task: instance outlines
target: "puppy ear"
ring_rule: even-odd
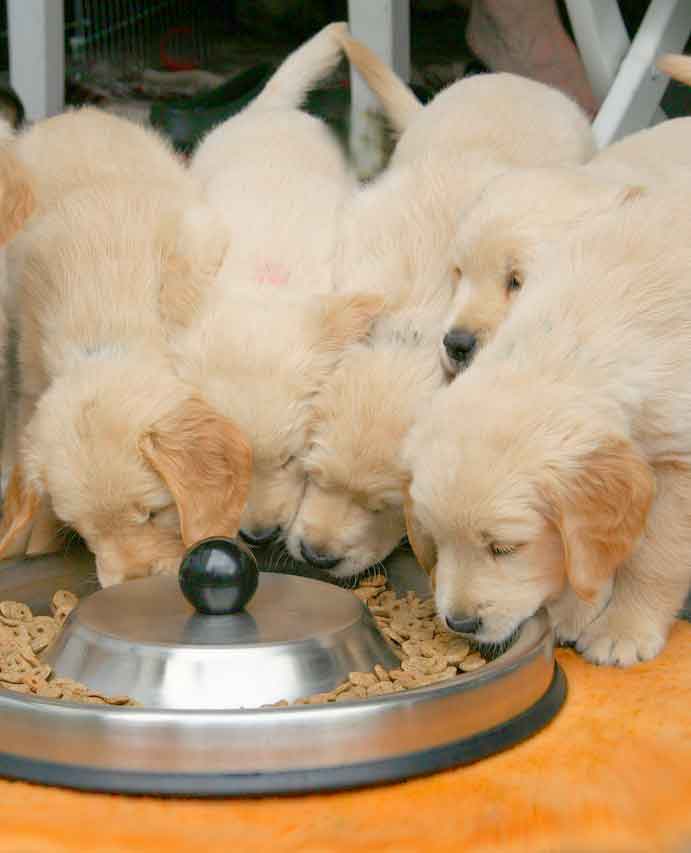
[[[2,519],[0,523],[0,559],[26,555],[34,527],[44,502],[42,494],[32,485],[26,483],[23,470],[20,465],[14,465],[4,497]]]
[[[0,147],[0,246],[4,245],[11,240],[24,225],[35,209],[35,196],[33,188],[33,183],[26,169],[5,144]]]
[[[651,468],[626,440],[612,437],[580,460],[579,470],[548,491],[547,498],[553,510],[552,520],[560,532],[564,551],[567,577],[577,596],[591,601],[606,582],[611,579],[622,562],[629,557],[644,529],[648,513],[655,494],[655,478]]]
[[[252,463],[250,447],[240,430],[229,420],[221,416],[200,399],[191,398],[178,407],[170,416],[160,421],[140,442],[140,449],[146,459],[163,479],[177,504],[183,542],[187,548],[202,539],[214,536],[234,537],[238,532],[241,514],[245,506],[249,489]]]
[[[161,282],[159,301],[161,313],[164,321],[183,327],[187,326],[202,302],[207,291],[216,277],[225,257],[229,244],[229,232],[215,211],[206,205],[199,204],[186,209],[175,222],[166,224],[163,239]]]
[[[428,535],[415,516],[414,509],[408,485],[404,490],[404,512],[407,536],[414,554],[418,562],[431,578],[433,584],[437,560],[436,546],[433,539]]]
[[[320,338],[328,350],[338,350],[367,336],[374,321],[384,309],[385,300],[378,295],[362,293],[353,294],[334,294],[324,297],[320,306]]]

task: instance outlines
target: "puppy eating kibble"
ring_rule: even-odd
[[[168,335],[187,304],[186,279],[180,276],[192,259],[187,206],[174,189],[152,184],[137,186],[115,179],[66,195],[20,237],[22,264],[19,341],[20,385],[19,416],[20,458],[13,470],[4,503],[0,540],[0,557],[47,550],[55,540],[55,519],[80,533],[95,555],[99,580],[103,586],[155,572],[176,571],[185,548],[210,535],[236,535],[251,473],[251,452],[239,429],[212,409],[175,375],[167,349]]]
[[[688,390],[691,335],[691,241],[687,194],[664,191],[632,194],[622,199],[617,214],[585,225],[537,254],[532,272],[534,287],[528,289],[493,339],[477,356],[475,365],[437,395],[412,430],[404,451],[411,474],[409,513],[412,538],[422,561],[434,570],[438,610],[453,629],[487,643],[501,643],[544,603],[549,607],[559,639],[573,642],[593,662],[627,665],[658,655],[691,581],[691,468],[689,464],[691,413]]]
[[[437,356],[436,338],[440,320],[447,304],[417,307],[413,310],[396,312],[378,321],[367,341],[349,348],[315,400],[309,446],[303,461],[308,477],[304,498],[286,541],[291,556],[342,578],[357,575],[389,555],[405,535],[403,497],[406,475],[399,459],[400,444],[418,412],[444,382]]]
[[[236,291],[219,281],[208,303],[188,332],[175,342],[176,366],[183,379],[217,410],[239,425],[252,447],[254,464],[249,497],[241,518],[242,536],[252,545],[263,545],[285,535],[293,520],[305,489],[305,476],[302,458],[313,419],[314,398],[333,373],[344,348],[366,336],[382,300],[364,295],[302,295],[249,293],[243,290]]]
[[[514,165],[541,162],[582,162],[593,150],[589,122],[572,102],[547,87],[509,75],[490,75],[484,80],[465,80],[453,85],[423,109],[405,85],[367,48],[346,36],[341,37],[347,54],[380,97],[401,135],[388,171],[351,199],[346,208],[336,261],[336,285],[341,293],[360,288],[384,297],[387,308],[365,343],[350,349],[316,399],[310,442],[304,461],[308,481],[303,502],[288,535],[287,546],[292,556],[342,577],[356,575],[388,556],[404,536],[404,473],[398,458],[401,443],[415,416],[444,380],[436,352],[438,336],[451,299],[451,286],[437,274],[448,265],[449,244],[458,210],[475,196],[491,176]]]

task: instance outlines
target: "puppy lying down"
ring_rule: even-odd
[[[469,370],[436,395],[406,440],[405,459],[411,473],[409,516],[418,556],[434,573],[438,609],[453,629],[487,643],[500,643],[543,604],[547,604],[560,640],[574,642],[591,662],[627,665],[658,655],[691,581],[691,442],[691,398],[688,391],[691,368],[691,241],[687,193],[667,190],[624,197],[616,214],[584,225],[536,254],[530,287]]]
[[[168,327],[163,318],[178,315],[176,277],[191,263],[187,208],[176,191],[154,184],[135,185],[115,179],[66,195],[20,237],[22,263],[19,352],[21,381],[19,407],[20,463],[14,468],[6,496],[0,536],[0,558],[31,550],[32,538],[39,537],[33,550],[46,550],[52,511],[62,524],[79,531],[95,555],[99,580],[103,586],[155,572],[176,571],[184,549],[206,535],[236,535],[250,480],[251,452],[238,427],[212,409],[174,373],[167,350]]]
[[[448,374],[454,376],[469,365],[477,351],[490,340],[526,287],[532,287],[531,264],[543,242],[557,240],[574,228],[593,217],[608,215],[617,208],[618,200],[631,191],[631,185],[686,184],[691,190],[691,118],[676,118],[631,135],[604,149],[585,165],[578,168],[516,169],[491,181],[479,198],[462,216],[452,245],[447,276],[451,276],[455,293],[440,348],[442,362]],[[688,58],[669,56],[676,77],[687,67],[691,76],[691,62]]]

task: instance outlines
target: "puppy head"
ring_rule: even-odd
[[[77,530],[95,554],[99,581],[105,586],[153,573],[176,572],[184,551],[199,540],[213,535],[236,536],[249,484],[252,453],[238,428],[196,397],[159,363],[142,364],[141,359],[106,359],[84,371],[63,376],[43,395],[23,437],[24,490],[11,518],[6,518],[0,553],[8,549],[32,524],[42,495],[49,494],[56,516],[66,525]]]
[[[240,426],[253,449],[253,471],[248,500],[241,519],[242,534],[252,545],[267,542],[286,532],[293,519],[304,492],[305,476],[301,458],[306,444],[314,396],[327,379],[346,345],[365,336],[374,317],[381,308],[381,300],[364,295],[301,298],[227,289],[214,299],[212,306],[177,344],[178,367],[183,377],[220,411]]]
[[[411,472],[409,516],[413,521],[411,540],[425,560],[435,560],[434,575],[438,611],[456,631],[473,634],[482,642],[501,642],[544,603],[558,596],[567,582],[580,597],[591,600],[606,591],[618,566],[628,557],[642,533],[654,493],[654,479],[651,469],[609,417],[600,417],[561,388],[508,376],[502,382],[479,367],[440,394],[411,432],[405,447],[405,458]],[[491,394],[486,393],[490,379],[494,380]]]
[[[387,557],[406,534],[403,507],[405,473],[399,461],[400,446],[420,404],[443,382],[433,344],[417,345],[376,342],[372,347],[355,347],[348,353],[316,399],[310,446],[304,462],[308,477],[305,495],[287,540],[287,547],[293,557],[331,571],[337,577],[354,576]]]
[[[450,272],[454,293],[450,314],[440,347],[442,364],[448,375],[454,376],[470,365],[477,352],[491,339],[525,289],[533,286],[532,268],[536,256],[546,243],[567,235],[576,227],[596,215],[614,210],[640,194],[640,189],[617,183],[609,183],[582,170],[545,168],[514,170],[494,179],[462,219],[452,246]]]

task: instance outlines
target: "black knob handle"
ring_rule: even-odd
[[[199,613],[214,615],[231,614],[243,609],[255,593],[258,583],[258,570],[253,557],[233,540],[213,537],[196,543],[183,557],[179,573],[179,582],[182,593]]]

